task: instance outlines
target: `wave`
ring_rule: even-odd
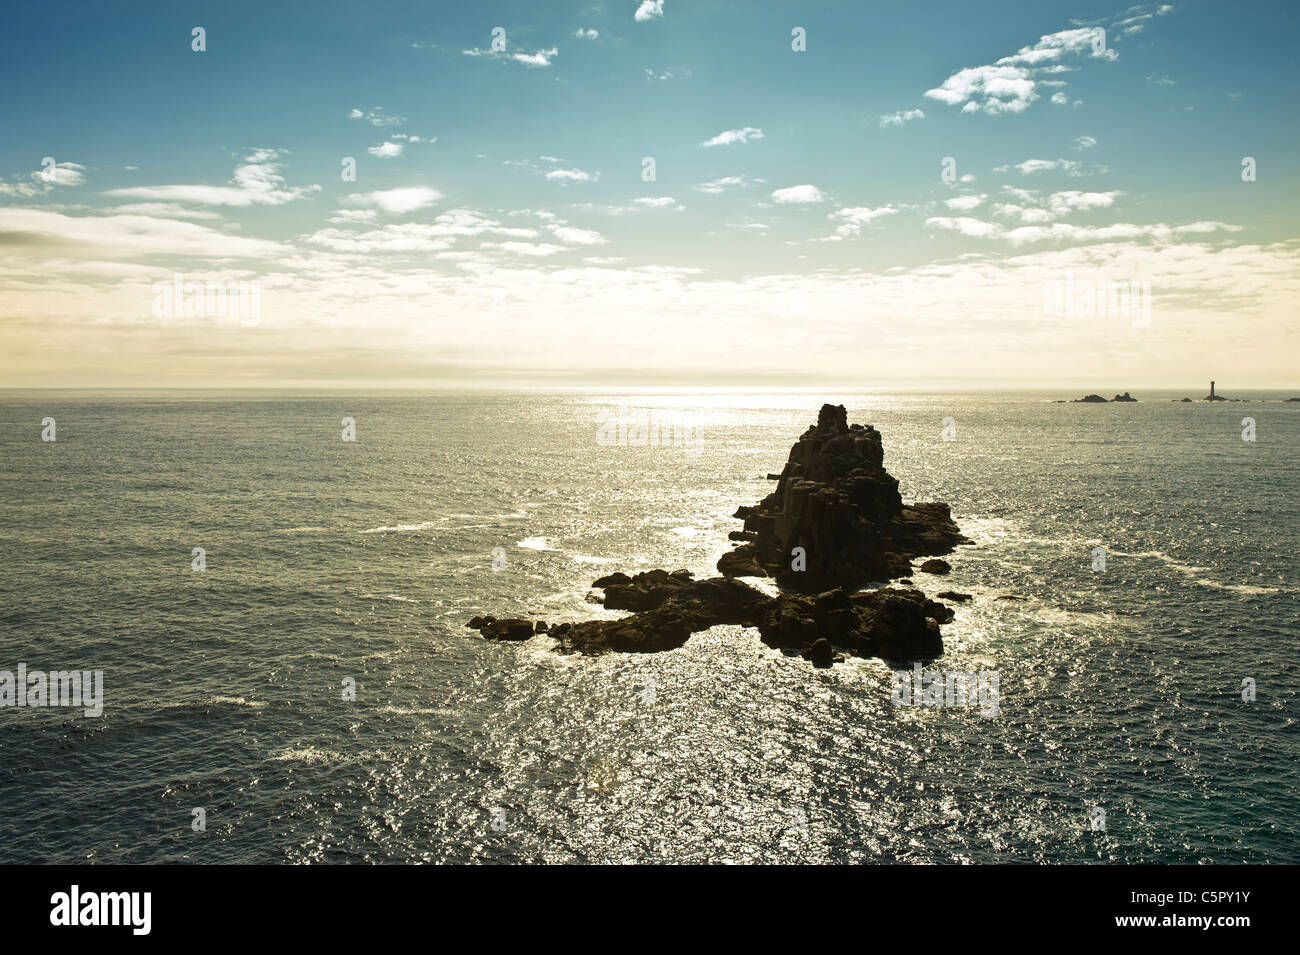
[[[1196,579],[1195,583],[1199,586],[1244,594],[1253,595],[1295,592],[1295,588],[1271,587],[1242,584],[1227,584],[1205,579]]]
[[[216,705],[226,705],[246,707],[256,709],[264,708],[267,704],[263,701],[249,700],[242,697],[219,696],[213,696],[205,700],[205,704]]]
[[[1123,557],[1156,559],[1188,576],[1198,586],[1249,595],[1256,595],[1289,592],[1294,592],[1294,588],[1227,583],[1199,576],[1210,568],[1186,564],[1158,550],[1150,551],[1129,553],[1118,551],[1108,551],[1111,555]]]
[[[379,708],[378,712],[396,715],[421,715],[454,716],[461,715],[461,711],[453,708],[440,707],[404,707],[388,705]]]
[[[288,747],[268,758],[273,762],[292,762],[313,763],[342,761],[342,756],[337,753],[317,749],[311,746]]]
[[[437,525],[440,521],[426,521],[415,524],[401,524],[390,526],[383,526],[364,530],[360,533],[367,533],[409,532],[426,530]]]

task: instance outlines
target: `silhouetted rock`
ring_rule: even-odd
[[[1107,399],[1097,394],[1090,394],[1080,399],[1074,399],[1073,403],[1107,403]]]
[[[826,638],[820,638],[803,649],[802,656],[816,666],[823,667],[828,667],[834,662],[835,656],[831,643]]]
[[[934,575],[947,575],[951,570],[951,566],[947,561],[936,558],[924,561],[920,566],[920,571],[926,573]]]
[[[772,598],[739,581],[725,578],[711,578],[692,581],[668,594],[656,607],[615,620],[587,621],[574,624],[561,624],[550,629],[550,636],[560,641],[561,650],[595,654],[612,650],[623,652],[651,652],[673,649],[682,645],[691,634],[721,624],[756,626],[759,615]]]
[[[923,659],[941,656],[943,649],[938,625],[953,620],[954,612],[946,605],[927,599],[920,590],[884,588],[852,595],[841,588],[817,595],[783,594],[771,599],[758,624],[761,638],[769,646],[798,651],[822,639],[857,656],[878,656],[893,660]]]
[[[606,609],[640,611],[655,609],[671,596],[682,591],[694,582],[690,571],[680,570],[671,573],[656,569],[629,578],[623,574],[610,575],[594,582],[592,586],[603,587],[605,591],[604,605]]]
[[[848,425],[845,407],[823,405],[817,422],[795,443],[775,490],[756,506],[740,506],[734,516],[745,521],[745,529],[728,535],[739,544],[717,562],[722,577],[695,580],[687,570],[608,574],[592,583],[605,594],[585,597],[609,610],[633,611],[621,619],[551,625],[514,618],[474,617],[467,624],[488,639],[523,640],[542,632],[556,640],[561,651],[586,653],[662,651],[679,647],[694,633],[722,624],[756,627],[765,644],[800,653],[818,666],[828,666],[840,658],[835,648],[857,655],[902,660],[935,658],[944,652],[938,626],[953,620],[954,610],[914,589],[885,587],[872,592],[852,593],[866,582],[908,575],[913,557],[946,554],[967,540],[954,524],[946,503],[902,504],[896,480],[884,470],[881,437],[871,426]],[[773,598],[734,577],[773,575],[783,592]],[[921,569],[946,574],[947,561],[927,561]],[[793,548],[801,548],[805,569],[795,571]]]
[[[937,598],[951,600],[957,602],[967,602],[973,599],[972,595],[953,591],[944,591],[936,594]]]
[[[948,505],[940,503],[903,505],[896,480],[884,469],[881,436],[872,426],[848,425],[845,407],[824,404],[817,421],[792,448],[775,490],[756,506],[736,511],[754,537],[719,559],[718,570],[726,576],[773,576],[782,589],[808,593],[834,586],[856,588],[874,580],[881,581],[909,574],[911,557],[948,554],[960,543],[969,543],[952,521]]]
[[[1114,402],[1136,402],[1137,400],[1131,396],[1127,391],[1121,395],[1117,394],[1112,400]]]
[[[517,641],[530,639],[534,634],[534,625],[530,620],[515,618],[497,619],[491,616],[473,618],[467,626],[478,629],[485,639]]]

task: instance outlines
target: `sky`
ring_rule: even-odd
[[[1300,168],[1296,96],[1299,4],[1284,2],[1138,4],[1095,2],[778,3],[665,0],[527,3],[24,3],[7,10],[0,63],[0,387],[374,387],[647,386],[932,388],[1042,386],[1124,391],[1148,387],[1293,388],[1300,383],[1295,315],[1300,296]]]

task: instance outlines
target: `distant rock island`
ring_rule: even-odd
[[[1108,399],[1096,394],[1090,394],[1078,399],[1074,399],[1072,403],[1108,403]],[[1115,395],[1109,402],[1136,402],[1139,400],[1132,397],[1128,391],[1124,393]]]
[[[607,609],[633,611],[627,618],[550,625],[517,618],[474,617],[467,625],[489,639],[523,640],[542,632],[557,640],[560,652],[652,652],[680,647],[692,634],[723,623],[757,628],[764,644],[795,652],[823,667],[843,658],[836,650],[895,661],[934,658],[944,653],[939,627],[953,619],[953,610],[912,588],[888,587],[857,593],[866,583],[910,576],[912,558],[945,555],[969,541],[953,521],[945,503],[902,504],[897,481],[884,468],[881,436],[872,426],[848,425],[846,407],[827,404],[790,452],[775,489],[755,506],[740,506],[735,516],[744,520],[744,530],[729,535],[738,545],[717,562],[721,577],[696,580],[689,571],[652,570],[632,576],[617,573],[595,580]],[[781,592],[774,598],[735,578],[745,576],[773,577]],[[927,561],[920,569],[935,574],[948,573],[947,561]]]

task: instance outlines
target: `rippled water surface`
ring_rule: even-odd
[[[1297,862],[1297,739],[1300,403],[1172,404],[1168,394],[1130,405],[1051,404],[1046,395],[223,395],[12,393],[0,398],[0,668],[103,669],[107,703],[98,720],[67,709],[0,708],[0,862],[825,861],[940,862]],[[486,643],[462,624],[476,612],[570,621],[607,613],[583,600],[598,575],[660,567],[710,574],[740,504],[756,503],[824,399],[847,403],[850,420],[876,425],[905,500],[946,500],[974,545],[956,553],[950,578],[915,577],[928,592],[951,588],[975,595],[945,630],[945,667],[999,672],[1000,712],[892,706],[888,666],[860,659],[822,671],[762,646],[755,631],[718,626],[668,654],[558,657],[545,636],[520,645]],[[692,426],[698,447],[618,447],[597,442],[597,429],[622,409]],[[57,441],[39,440],[44,416],[57,419]],[[341,441],[342,417],[356,418],[357,441]],[[191,831],[193,808],[207,809],[207,832]],[[191,571],[191,548],[205,548],[207,571]],[[1242,441],[1242,417],[1256,419],[1257,441]],[[1093,571],[1091,551],[1106,547],[1106,570]],[[1244,677],[1257,681],[1257,700],[1242,701]],[[1096,807],[1106,811],[1105,832],[1088,825]],[[346,678],[357,681],[356,702],[341,699]]]

